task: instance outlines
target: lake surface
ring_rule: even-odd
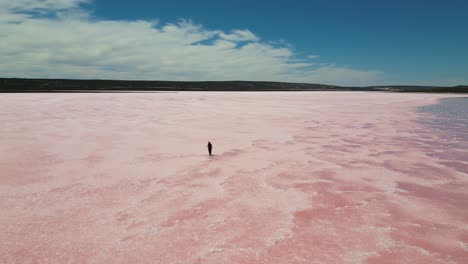
[[[466,138],[466,99],[441,99],[460,95],[339,92],[284,92],[232,93],[187,92],[183,93],[7,94],[0,96],[0,222],[0,263],[174,263],[195,264],[240,263],[247,264],[296,263],[466,263],[468,246],[468,148]],[[214,156],[208,156],[206,141],[213,142]]]

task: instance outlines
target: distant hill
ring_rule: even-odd
[[[426,92],[449,93],[468,93],[468,86],[441,87],[435,86],[383,86],[351,87],[337,86],[320,84],[298,83],[276,82],[240,81],[207,81],[203,82],[179,81],[137,81],[115,80],[84,80],[62,79],[33,79],[11,78],[0,78],[0,92],[108,92],[113,91],[117,92],[130,91],[376,91],[399,92]]]

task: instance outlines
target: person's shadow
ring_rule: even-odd
[[[218,160],[224,158],[235,157],[241,154],[243,151],[239,149],[235,149],[219,154],[211,154],[210,159],[213,159]]]
[[[212,154],[210,156],[209,154],[209,159],[212,160],[219,160],[222,156],[223,155]]]

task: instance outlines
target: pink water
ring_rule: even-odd
[[[432,131],[417,121],[432,115],[418,112],[415,107],[435,103],[445,95],[342,92],[280,93],[201,93],[91,94],[3,94],[0,98],[0,263],[363,263],[466,263],[468,255],[468,151],[466,138],[445,138],[443,131]],[[207,141],[212,141],[215,156],[207,156]]]

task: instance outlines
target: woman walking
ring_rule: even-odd
[[[211,156],[212,154],[212,147],[213,147],[211,143],[212,142],[208,142],[207,148],[208,148],[209,155]]]

